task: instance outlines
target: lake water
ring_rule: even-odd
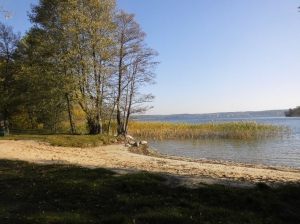
[[[279,125],[288,126],[291,131],[290,133],[281,137],[269,138],[254,140],[241,140],[219,139],[180,140],[166,140],[158,141],[148,140],[150,147],[157,150],[162,153],[179,156],[227,161],[242,162],[258,164],[293,167],[300,168],[300,118],[293,118],[279,117],[269,118],[263,117],[265,118],[224,118],[206,119],[156,120],[159,121],[193,123],[220,122],[241,121],[255,121],[259,123]]]

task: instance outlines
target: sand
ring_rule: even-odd
[[[79,148],[51,146],[50,144],[29,140],[14,141],[8,140],[0,140],[0,159],[17,160],[27,161],[40,164],[73,164],[91,168],[103,167],[115,171],[120,174],[143,171],[156,173],[165,176],[167,180],[166,184],[173,186],[183,185],[189,187],[194,187],[206,186],[202,184],[222,184],[234,187],[253,187],[256,183],[263,182],[275,186],[288,183],[300,184],[300,169],[295,168],[271,166],[260,165],[241,163],[217,161],[198,159],[194,159],[161,154],[150,148],[145,146],[135,147],[126,147],[121,144],[112,145],[89,148]]]

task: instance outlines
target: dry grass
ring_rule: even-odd
[[[253,121],[245,121],[240,122],[226,122],[194,124],[186,123],[176,123],[154,122],[131,122],[129,130],[130,134],[136,137],[142,137],[148,139],[193,139],[208,139],[213,138],[236,139],[255,139],[259,138],[272,137],[282,135],[288,131],[287,127],[271,125],[272,124],[259,124]]]
[[[36,131],[28,130],[11,130],[10,134],[4,137],[0,137],[0,140],[35,140],[43,142],[47,142],[54,146],[71,147],[96,147],[101,145],[105,145],[114,144],[116,140],[116,137],[112,136],[104,135],[83,135],[61,134],[54,134],[44,133],[40,130]]]

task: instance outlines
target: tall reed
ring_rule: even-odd
[[[243,121],[239,122],[222,122],[214,123],[214,122],[198,124],[182,123],[149,122],[131,122],[129,129],[130,134],[136,137],[148,139],[155,139],[159,140],[166,139],[204,139],[213,138],[236,139],[253,139],[269,137],[275,136],[282,135],[288,131],[287,127],[268,124],[259,124],[254,121]]]

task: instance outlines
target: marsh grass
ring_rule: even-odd
[[[111,171],[104,169],[89,169],[76,166],[64,165],[40,165],[19,161],[0,160],[0,224],[13,223],[106,223],[228,223],[300,223],[300,186],[288,185],[275,188],[271,188],[262,183],[251,189],[234,188],[218,185],[205,185],[197,189],[190,189],[182,187],[173,188],[164,184],[164,177],[145,172],[124,175],[120,176]]]
[[[272,137],[282,135],[288,131],[287,127],[271,125],[272,124],[260,124],[256,122],[252,121],[243,121],[241,122],[226,122],[193,124],[187,123],[178,123],[156,122],[131,122],[129,131],[131,135],[148,139],[155,139],[159,140],[166,139],[212,139],[216,138],[229,139],[255,139],[259,138]]]
[[[38,141],[50,143],[50,144],[55,146],[72,147],[94,147],[114,143],[116,139],[117,138],[113,136],[101,135],[81,135],[59,134],[50,134],[46,132],[38,131],[33,131],[25,130],[27,131],[17,130],[12,130],[10,134],[4,137],[0,137],[0,140],[36,140]]]

